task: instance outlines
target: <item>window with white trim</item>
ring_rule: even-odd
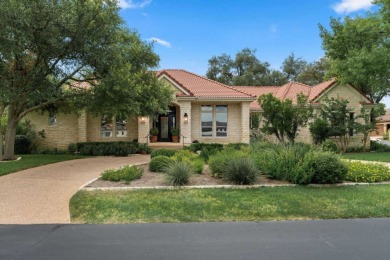
[[[214,108],[216,108],[216,136],[219,137],[226,137],[227,135],[227,106],[225,105],[218,105]]]
[[[116,137],[127,137],[127,118],[123,116],[117,116],[116,119]]]
[[[209,105],[202,105],[201,108],[201,135],[204,137],[212,137],[213,135],[213,123],[214,119],[213,114],[213,106]]]
[[[101,137],[104,138],[113,137],[113,117],[109,115],[103,115],[101,118],[101,125],[100,129]]]

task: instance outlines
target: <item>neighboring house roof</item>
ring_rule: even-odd
[[[234,86],[234,88],[244,90],[257,96],[258,97],[261,95],[270,93],[281,100],[290,99],[294,102],[296,102],[297,94],[301,93],[308,96],[308,101],[315,103],[317,99],[329,89],[335,85],[337,81],[335,79],[331,79],[331,80],[323,82],[315,86],[311,86],[296,82],[289,82],[284,85],[280,87],[276,86],[273,87],[267,86],[268,87],[256,86],[249,87],[245,86]],[[257,101],[252,102],[250,106],[251,110],[262,110]],[[369,100],[359,91],[360,95],[361,93],[366,99],[368,105],[373,103]]]
[[[176,94],[179,97],[186,97],[213,98],[221,98],[246,99],[253,100],[256,96],[247,92],[223,84],[206,78],[190,72],[184,70],[170,69],[158,71],[157,77],[161,78],[164,74],[167,77],[184,90]]]
[[[390,121],[390,108],[386,110],[386,114],[382,116],[381,117],[379,122],[386,122]]]

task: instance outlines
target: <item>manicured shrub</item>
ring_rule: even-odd
[[[333,141],[329,139],[325,140],[322,144],[322,149],[325,151],[333,152],[335,153],[339,153],[340,151],[336,143]]]
[[[350,146],[352,147],[348,147],[346,151],[346,153],[359,153],[364,152],[364,147],[362,146]]]
[[[207,162],[208,156],[214,154],[218,151],[222,151],[224,148],[224,146],[222,144],[212,143],[211,144],[207,143],[192,143],[191,145],[185,148],[186,149],[192,151],[194,154],[200,151],[205,154],[200,156],[205,159]]]
[[[192,170],[189,164],[185,162],[180,162],[174,161],[176,162],[171,163],[166,170],[167,181],[171,184],[177,186],[185,185],[189,182],[189,178],[192,172]]]
[[[365,182],[370,183],[375,182],[390,181],[390,169],[384,165],[376,163],[365,163],[357,161],[349,161],[345,162],[348,168],[348,172],[346,176],[345,180],[355,182]]]
[[[339,183],[345,180],[346,175],[348,171],[347,166],[340,160],[339,156],[333,153],[327,152],[316,152],[310,158],[309,164],[313,170],[313,175],[311,183],[326,184]],[[307,160],[307,158],[304,159]]]
[[[84,142],[82,143],[76,143],[77,149],[81,155],[94,156],[106,156],[110,155],[119,156],[126,156],[129,154],[133,154],[137,153],[139,147],[139,143],[129,142]]]
[[[149,170],[153,172],[164,172],[166,169],[174,160],[169,157],[160,155],[153,158],[151,160],[149,164]]]
[[[14,150],[15,154],[30,154],[32,149],[31,148],[32,141],[25,135],[18,135],[15,137]]]
[[[139,167],[135,166],[129,166],[129,165],[123,167],[119,169],[111,169],[107,170],[102,173],[101,178],[104,180],[114,181],[116,182],[120,181],[124,181],[128,183],[133,180],[142,178],[143,173],[143,169]]]
[[[142,154],[147,153],[145,154],[150,154],[152,153],[152,149],[151,148],[146,145],[148,144],[139,144],[138,150],[137,153],[141,153]]]
[[[163,156],[172,157],[176,152],[176,150],[168,149],[156,149],[158,150],[153,150],[151,153],[151,158],[158,156]]]
[[[75,154],[77,151],[77,147],[76,143],[70,143],[68,146],[68,153],[71,154]]]
[[[226,149],[227,148],[231,148],[236,150],[240,150],[244,147],[250,146],[248,145],[250,144],[242,143],[231,143],[227,144],[224,148]]]
[[[225,180],[231,183],[239,185],[248,185],[253,184],[256,180],[257,175],[258,171],[254,162],[252,158],[248,157],[244,157],[240,158],[238,157],[234,157],[227,161],[222,171],[222,175]]]

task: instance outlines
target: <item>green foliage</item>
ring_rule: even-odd
[[[77,144],[75,143],[70,143],[68,146],[68,150],[69,154],[75,154],[77,151]]]
[[[176,150],[168,149],[156,149],[158,150],[153,150],[151,154],[151,158],[162,155],[163,156],[171,157],[174,156],[177,151]]]
[[[375,182],[390,181],[390,169],[384,165],[375,163],[365,163],[357,161],[348,161],[346,163],[348,167],[348,172],[346,176],[346,181],[359,182],[366,182],[370,183]]]
[[[141,153],[146,152],[146,154],[150,154],[152,153],[152,149],[150,147],[149,148],[147,144],[139,144],[138,151],[136,152]]]
[[[158,128],[152,128],[150,131],[150,135],[152,136],[156,136],[160,133],[159,132]]]
[[[275,149],[279,146],[277,144],[266,141],[257,141],[252,143],[251,142],[251,147],[254,153],[255,152],[261,152],[267,149]]]
[[[310,63],[307,63],[306,65],[301,71],[299,75],[297,75],[296,80],[297,81],[311,86],[316,85],[324,81],[326,73],[329,69],[330,65],[329,63],[329,59],[327,57],[323,57],[318,60]]]
[[[390,152],[390,146],[383,144],[377,141],[371,141],[370,145],[371,151],[382,152]]]
[[[283,61],[282,67],[281,67],[288,81],[296,81],[298,76],[303,71],[306,66],[307,62],[301,58],[296,58],[293,52]]]
[[[297,95],[297,104],[293,104],[291,99],[287,99],[283,101],[275,97],[271,94],[265,94],[259,97],[258,101],[264,112],[262,114],[264,125],[261,129],[265,134],[275,135],[279,141],[283,144],[288,140],[289,142],[294,143],[295,139],[298,134],[299,128],[306,126],[312,115],[313,108],[307,103],[307,97],[301,93]]]
[[[176,152],[172,159],[179,162],[186,162],[191,168],[194,173],[202,174],[204,166],[204,162],[200,155],[192,153],[191,151],[185,150],[181,150]]]
[[[326,184],[338,183],[342,182],[345,178],[348,171],[347,166],[340,160],[339,156],[333,153],[325,152],[315,152],[309,158],[305,157],[305,160],[309,159],[309,162],[305,161],[312,167],[313,173],[311,183]]]
[[[309,128],[313,141],[314,144],[322,144],[330,135],[330,127],[327,121],[321,118],[316,118],[313,123],[310,124]]]
[[[176,136],[180,135],[180,128],[175,127],[173,128],[172,128],[170,132],[171,132],[172,135]]]
[[[351,134],[355,130],[356,126],[354,115],[354,110],[348,106],[349,102],[348,100],[337,98],[326,98],[324,103],[321,104],[321,117],[328,125],[327,129],[323,131],[323,133],[327,132],[329,136],[327,137],[335,137],[338,139],[335,139],[340,151],[345,152],[349,146]]]
[[[238,159],[247,157],[250,153],[249,150],[237,150],[233,148],[227,148],[222,151],[219,152],[214,155],[210,156],[209,161],[209,166],[212,173],[216,175],[222,173],[227,164],[231,159],[236,158]]]
[[[246,157],[233,157],[229,160],[226,161],[222,170],[222,174],[223,178],[227,181],[239,185],[249,185],[255,183],[258,172],[256,165],[253,160],[253,159],[248,156]]]
[[[199,153],[200,150],[200,158],[201,158],[206,162],[207,162],[210,156],[215,154],[219,151],[222,151],[224,147],[222,144],[212,143],[213,144],[203,143],[192,143],[191,145],[185,148],[193,152],[194,153]]]
[[[345,166],[342,164],[338,156],[333,153],[320,151],[316,147],[312,147],[302,144],[297,144],[293,145],[283,146],[276,147],[272,149],[268,149],[253,155],[257,165],[261,172],[268,175],[269,177],[280,180],[285,180],[293,183],[305,185],[311,183],[334,183],[342,181],[345,175],[346,171],[344,171]]]
[[[345,152],[348,153],[358,153],[365,152],[365,150],[363,146],[350,146],[350,148],[349,146]]]
[[[2,0],[0,11],[0,51],[1,55],[0,70],[1,85],[0,90],[0,107],[8,107],[9,136],[5,143],[5,158],[13,159],[14,140],[13,129],[22,118],[32,111],[54,109],[69,112],[84,109],[96,114],[103,113],[134,115],[148,115],[165,111],[172,98],[173,90],[158,80],[155,73],[149,71],[158,66],[159,58],[153,51],[153,45],[141,40],[139,35],[128,28],[119,13],[118,1],[110,1],[92,0],[88,1],[72,0],[52,1]],[[78,87],[81,82],[90,83],[90,88]]]
[[[343,20],[331,18],[330,25],[330,31],[320,24],[321,37],[323,42],[323,47],[330,60],[330,68],[327,77],[336,77],[343,83],[351,83],[377,104],[383,97],[389,94],[388,80],[390,76],[388,65],[390,62],[390,45],[388,40],[390,29],[390,21],[385,16],[389,11],[389,4],[384,4],[379,12],[369,13],[364,17],[350,17],[346,16]],[[376,3],[387,3],[387,0],[383,0]]]
[[[335,142],[329,139],[326,140],[326,141],[322,143],[322,149],[325,151],[333,152],[334,153],[338,153],[339,151],[339,149]]]
[[[192,170],[189,164],[185,162],[180,162],[174,161],[176,162],[171,163],[166,170],[167,180],[169,183],[175,186],[179,186],[187,184],[189,182],[189,178],[192,172]]]
[[[240,150],[244,147],[248,147],[249,145],[250,144],[242,143],[230,143],[226,145],[225,148],[225,149],[229,149],[232,148],[236,150]]]
[[[150,162],[149,165],[149,170],[153,172],[165,172],[166,170],[169,166],[171,164],[175,161],[170,157],[159,155],[160,156],[153,157]]]
[[[122,167],[119,169],[110,169],[105,171],[101,174],[101,178],[104,180],[115,181],[115,182],[124,181],[128,183],[133,180],[141,178],[143,174],[144,170],[141,168],[137,166],[131,166],[127,165],[127,166]]]
[[[135,154],[138,150],[139,144],[132,142],[85,142],[81,143],[76,143],[77,149],[81,155],[94,156],[106,156],[110,155],[119,156],[126,156],[129,154]]]
[[[15,153],[18,154],[30,154],[32,150],[31,147],[31,140],[25,135],[17,135],[15,139]]]
[[[38,150],[40,142],[45,136],[43,131],[41,131],[37,133],[33,124],[28,120],[24,120],[20,122],[19,122],[16,128],[16,135],[23,135],[27,137],[30,141],[31,142],[28,148],[25,148],[31,151],[29,152],[35,152]]]

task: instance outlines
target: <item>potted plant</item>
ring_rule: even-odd
[[[175,127],[171,129],[172,139],[173,142],[178,143],[180,139],[179,134],[180,136],[180,128],[177,128]]]
[[[158,128],[152,128],[150,131],[150,142],[157,142],[157,137],[158,139],[157,135],[158,137],[159,132]]]

